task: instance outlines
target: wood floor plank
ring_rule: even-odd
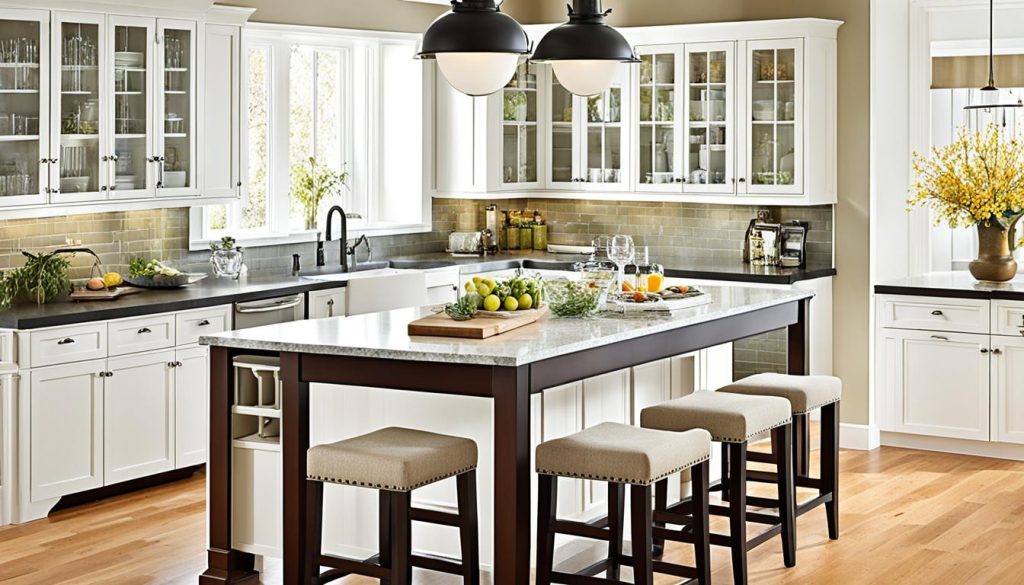
[[[785,570],[777,538],[750,553],[750,583],[769,585],[814,584],[957,585],[1021,585],[1024,570],[1024,463],[890,448],[869,453],[844,450],[840,456],[844,494],[840,541],[829,541],[822,508],[798,519],[798,566]],[[0,529],[0,585],[194,585],[205,564],[204,476],[198,475],[187,480],[59,512],[44,520]],[[731,583],[731,570],[728,552],[713,546],[714,582]],[[458,578],[416,572],[416,585],[444,585],[460,583]],[[263,583],[280,584],[280,563],[267,560]],[[688,547],[669,545],[667,560],[693,561]],[[338,582],[347,585],[377,585],[374,579],[349,578]],[[676,583],[672,577],[658,578],[658,585]],[[770,496],[773,486],[753,486]],[[726,526],[713,523],[713,528],[724,531]]]

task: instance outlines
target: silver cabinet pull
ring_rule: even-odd
[[[58,345],[67,345],[76,343],[75,339],[71,338],[66,338],[57,342]]]
[[[147,327],[143,327],[136,332],[139,334],[148,334],[152,333],[152,330]]]

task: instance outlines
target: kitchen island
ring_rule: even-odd
[[[285,583],[307,583],[310,562],[306,516],[306,452],[310,444],[310,384],[405,390],[429,396],[454,395],[475,397],[491,401],[493,450],[493,517],[483,524],[493,530],[492,583],[526,585],[530,579],[531,521],[531,396],[560,385],[785,328],[789,330],[789,371],[795,375],[807,373],[810,292],[733,287],[706,287],[713,303],[671,314],[612,315],[586,319],[546,318],[534,325],[484,341],[407,336],[407,323],[431,312],[431,308],[407,309],[355,317],[288,323],[205,337],[200,341],[211,346],[208,567],[199,583],[256,583],[253,555],[232,548],[232,498],[238,494],[232,476],[232,421],[236,356],[262,353],[280,356],[282,382],[281,421],[283,569]],[[343,510],[353,516],[366,510]]]

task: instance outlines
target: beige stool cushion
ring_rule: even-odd
[[[543,443],[536,448],[536,463],[538,474],[560,476],[639,485],[650,485],[672,474],[689,468],[710,458],[711,435],[702,429],[684,433],[670,433],[614,423],[604,423],[572,435]]]
[[[391,491],[406,492],[475,469],[477,464],[477,444],[470,439],[402,428],[393,427],[383,429],[361,436],[333,443],[314,446],[308,451],[307,477],[312,480]]]
[[[770,373],[764,373],[751,376],[740,381],[721,388],[719,392],[764,396],[772,396],[784,398],[790,401],[793,414],[806,414],[818,408],[839,401],[842,393],[842,384],[839,378],[828,376],[798,376]]]
[[[746,396],[714,392],[701,391],[684,397],[644,409],[641,414],[641,423],[643,427],[677,432],[702,428],[708,430],[715,441],[734,443],[745,442],[767,431],[791,422],[792,418],[789,401],[775,397]]]

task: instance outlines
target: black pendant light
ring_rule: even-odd
[[[538,45],[532,59],[536,62],[550,62],[560,83],[573,94],[587,96],[598,94],[610,87],[618,71],[619,63],[639,62],[632,48],[623,36],[605,22],[605,18],[612,10],[602,11],[600,0],[575,0],[569,10],[569,21],[547,33]]]
[[[454,88],[463,93],[475,96],[488,95],[497,91],[506,85],[514,74],[520,58],[529,54],[531,48],[529,39],[524,29],[515,19],[501,12],[497,0],[451,0],[452,10],[434,21],[424,35],[419,56],[423,58],[436,58],[443,74]]]
[[[965,110],[969,127],[976,131],[980,130],[988,124],[993,123],[1003,127],[1015,127],[1018,113],[1024,111],[1024,103],[1019,99],[1015,102],[1011,100],[1000,103],[1000,91],[995,83],[994,74],[994,0],[990,0],[989,69],[988,84],[980,90],[983,96],[980,103],[966,106]]]

